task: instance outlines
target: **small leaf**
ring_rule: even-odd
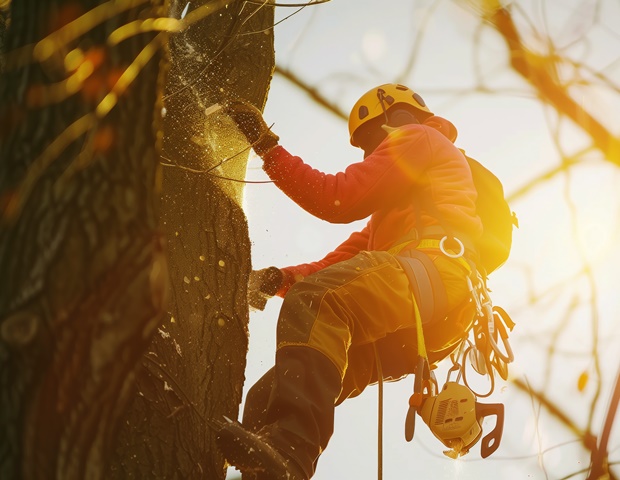
[[[589,378],[587,371],[583,371],[580,375],[578,379],[577,386],[579,392],[583,392],[588,382]]]

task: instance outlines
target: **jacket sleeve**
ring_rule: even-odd
[[[368,249],[369,230],[367,226],[359,232],[354,232],[351,236],[321,260],[315,262],[280,268],[284,275],[284,282],[282,288],[276,294],[282,298],[293,284],[311,274],[331,265],[351,258],[363,250]]]
[[[336,174],[326,174],[315,169],[304,163],[302,159],[292,155],[280,146],[273,149],[264,157],[264,170],[279,188],[296,203],[311,214],[332,223],[347,223],[365,218],[378,210],[391,208],[412,190],[411,189],[431,160],[431,143],[425,126],[413,125],[393,131],[375,151],[361,162],[352,164],[344,171]]]

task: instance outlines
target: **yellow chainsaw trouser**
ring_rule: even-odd
[[[417,358],[417,342],[414,300],[408,278],[397,258],[387,251],[360,252],[354,257],[321,270],[294,284],[284,298],[277,327],[277,349],[292,346],[305,346],[317,350],[330,359],[341,374],[342,388],[338,402],[361,393],[368,385],[377,381],[375,352],[379,354],[384,378],[397,379],[414,372]],[[431,362],[435,362],[448,355],[453,347],[464,337],[473,315],[468,314],[468,290],[464,266],[438,252],[428,252],[443,281],[451,314],[444,320],[424,326],[426,347]]]

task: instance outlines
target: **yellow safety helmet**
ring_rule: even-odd
[[[399,104],[406,104],[429,115],[434,115],[427,106],[421,96],[404,85],[390,83],[378,86],[370,90],[360,97],[353,107],[349,116],[348,124],[351,144],[357,146],[353,139],[354,134],[361,126],[378,117],[384,115],[387,117],[387,110],[394,105]]]

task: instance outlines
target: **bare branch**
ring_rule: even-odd
[[[135,7],[146,2],[148,0],[136,0],[114,1],[110,0],[90,10],[84,14],[41,40],[35,44],[27,45],[17,50],[10,52],[7,56],[7,64],[11,67],[23,65],[33,60],[41,62],[44,62],[58,52],[62,52],[65,46],[76,39],[92,30],[96,26],[114,17],[127,10]]]
[[[574,434],[589,451],[596,449],[596,437],[589,431],[584,431],[575,424],[568,414],[564,412],[542,392],[535,389],[520,379],[514,379],[512,384],[538,401],[563,425]]]
[[[550,72],[549,67],[549,59],[536,54],[525,47],[509,10],[505,8],[498,8],[487,14],[486,18],[503,38],[510,52],[511,67],[535,88],[540,99],[551,106],[561,114],[569,118],[587,134],[591,137],[595,147],[601,151],[609,162],[620,166],[620,140],[615,136],[570,96],[566,88],[559,84]]]
[[[545,183],[561,173],[565,172],[572,167],[583,162],[584,161],[580,158],[584,152],[580,152],[580,153],[565,159],[558,165],[544,172],[507,196],[508,202],[513,202],[529,193],[533,189]]]
[[[620,401],[620,371],[619,369],[617,376],[614,389],[600,438],[598,447],[592,451],[591,462],[591,470],[587,480],[595,480],[601,478],[605,471],[604,465],[607,461],[608,454],[607,450],[607,446],[613,423]]]
[[[275,73],[280,75],[309,95],[315,102],[329,111],[336,116],[346,121],[348,119],[348,115],[344,112],[334,103],[330,101],[316,89],[310,86],[293,72],[276,65]]]
[[[86,114],[71,124],[57,137],[48,146],[39,157],[34,160],[24,179],[19,186],[17,192],[11,198],[5,212],[5,219],[14,220],[30,194],[37,181],[46,170],[60,155],[67,147],[96,126],[101,119],[107,116],[110,111],[118,102],[127,89],[135,80],[142,69],[153,57],[158,50],[164,38],[163,33],[159,33],[149,42],[126,69],[108,94],[99,102],[94,111]]]

